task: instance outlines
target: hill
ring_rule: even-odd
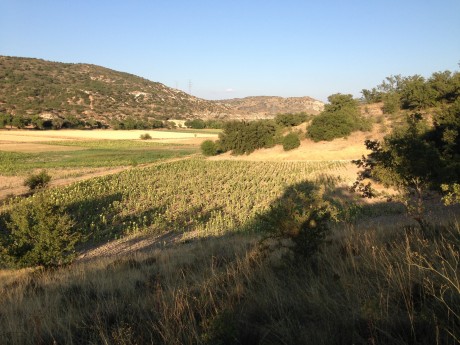
[[[235,118],[250,119],[262,116],[267,117],[274,115],[273,110],[277,112],[288,112],[293,110],[310,112],[316,110],[307,106],[303,109],[301,104],[307,105],[307,102],[298,102],[296,107],[290,105],[296,102],[286,101],[276,97],[256,97],[258,106],[252,108],[247,105],[249,100],[210,101],[198,98],[176,89],[130,74],[116,71],[96,65],[52,62],[39,59],[0,56],[0,112],[15,115],[39,115],[43,118],[52,119],[72,116],[86,121],[90,120],[108,124],[115,120],[122,120],[129,116],[139,119],[155,119],[159,120],[197,118],[206,119],[230,119]],[[277,99],[277,107],[273,105],[273,99]],[[264,98],[267,102],[266,106],[262,106]],[[263,111],[264,107],[271,111]]]
[[[257,96],[253,97],[238,98],[216,101],[214,103],[235,109],[237,113],[249,115],[254,118],[270,118],[280,113],[295,113],[306,112],[310,114],[318,114],[324,109],[324,103],[309,97],[290,97],[286,98],[274,96]]]

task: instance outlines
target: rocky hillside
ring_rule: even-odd
[[[273,96],[257,96],[253,97],[239,98],[217,101],[214,102],[225,107],[234,109],[236,113],[248,116],[252,118],[270,118],[279,113],[294,113],[305,112],[311,114],[318,114],[324,109],[324,103],[309,97],[290,97],[286,98]]]
[[[0,56],[0,112],[15,115],[40,115],[46,118],[74,116],[83,120],[93,119],[107,124],[114,120],[120,120],[128,116],[146,119],[178,119],[195,118],[210,119],[214,118],[229,119],[235,118],[246,119],[273,117],[276,113],[304,111],[310,113],[317,113],[323,103],[309,98],[252,97],[239,100],[209,101],[195,97],[176,89],[133,75],[90,64],[76,64],[52,62],[38,59]]]

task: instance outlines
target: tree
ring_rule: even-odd
[[[444,164],[435,145],[426,139],[427,130],[424,125],[420,114],[414,114],[408,117],[408,126],[385,137],[383,142],[369,140],[365,141],[366,148],[372,152],[359,160],[353,161],[361,170],[358,174],[357,180],[351,190],[358,191],[365,197],[373,197],[382,196],[400,201],[405,206],[407,213],[423,227],[425,226],[424,211],[424,199],[429,190],[440,186],[444,172]],[[387,193],[379,194],[372,188],[371,182],[364,183],[368,179],[380,182],[386,187],[390,187],[396,190],[397,194],[391,195]]]
[[[436,100],[436,93],[425,80],[422,76],[416,75],[404,78],[401,89],[401,107],[404,109],[418,110],[427,108],[434,105]]]
[[[377,103],[382,101],[382,92],[378,91],[376,88],[372,88],[371,90],[364,89],[363,88],[361,92],[363,96],[362,98],[364,102],[368,104]]]
[[[330,141],[336,138],[345,137],[349,135],[354,131],[361,130],[370,130],[370,122],[361,116],[359,110],[359,102],[353,99],[353,95],[335,94],[328,97],[330,103],[325,105],[324,111],[319,115],[313,118],[312,122],[307,130],[308,137],[315,141]]]

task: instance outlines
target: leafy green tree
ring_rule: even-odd
[[[460,72],[455,72],[446,71],[442,72],[436,72],[432,74],[428,81],[429,86],[434,92],[436,100],[441,103],[445,102],[450,103],[455,101],[460,95]]]
[[[368,104],[377,103],[382,101],[382,92],[377,90],[378,89],[374,88],[370,90],[364,89],[363,88],[361,92],[363,96],[363,101]]]
[[[336,138],[345,137],[349,135],[354,131],[361,130],[369,130],[371,127],[371,123],[360,115],[359,108],[359,104],[357,100],[353,99],[352,95],[335,94],[328,97],[330,103],[325,105],[324,111],[319,115],[313,118],[311,125],[307,128],[307,136],[315,141],[321,141],[323,140],[330,141]]]
[[[404,78],[402,87],[401,88],[401,107],[404,109],[418,110],[427,108],[434,105],[436,101],[436,93],[425,80],[422,76],[415,75],[413,76]]]

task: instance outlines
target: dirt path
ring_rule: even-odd
[[[132,166],[121,166],[123,167],[110,168],[100,171],[88,173],[84,173],[80,176],[76,177],[64,178],[52,180],[49,185],[51,188],[61,186],[65,186],[71,184],[75,182],[82,181],[97,177],[115,174],[133,168]],[[0,189],[0,202],[11,196],[27,196],[29,192],[28,188],[24,186],[15,186],[15,187]],[[140,164],[135,168],[142,167],[148,167],[160,165],[175,162],[177,161],[189,159],[195,156],[195,154],[188,156],[175,158],[144,164]]]
[[[178,242],[181,238],[183,234],[181,233],[171,231],[160,235],[144,234],[140,234],[129,236],[116,240],[111,241],[105,244],[93,246],[80,250],[80,255],[73,261],[76,263],[88,262],[94,260],[102,258],[114,258],[120,256],[124,256],[136,253],[144,253],[171,246]]]

